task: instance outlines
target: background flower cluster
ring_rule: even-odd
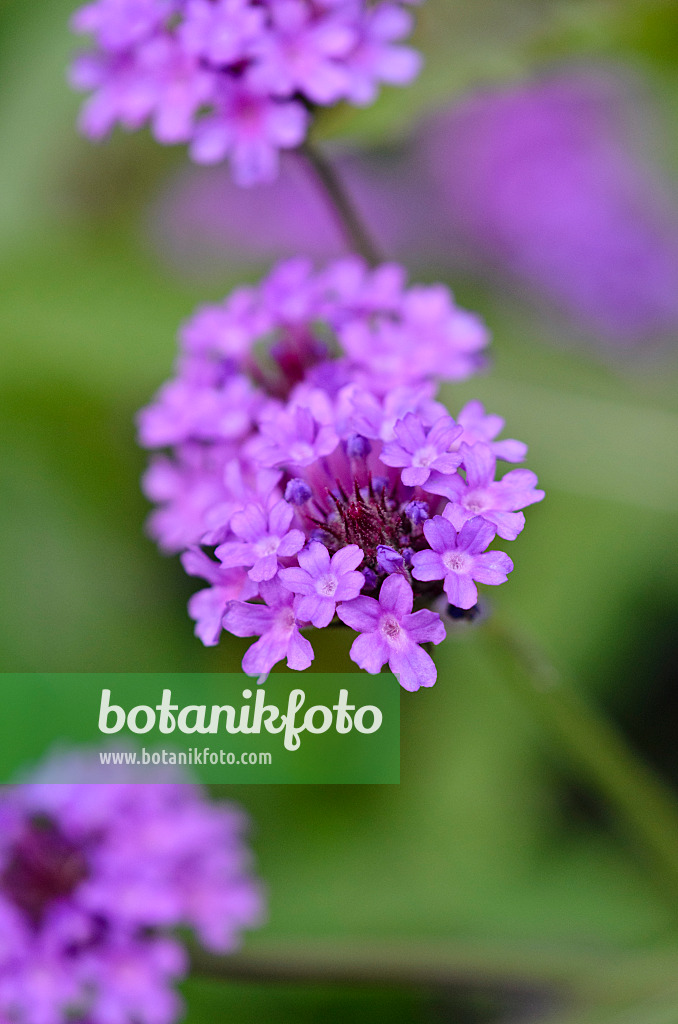
[[[187,955],[172,931],[179,926],[192,929],[203,946],[217,952],[231,952],[239,943],[240,932],[261,922],[264,896],[250,872],[250,858],[243,837],[247,822],[242,812],[228,805],[208,802],[198,787],[181,780],[141,784],[138,776],[115,782],[86,753],[73,753],[42,764],[36,779],[4,790],[0,803],[0,1012],[4,1019],[21,1024],[61,1024],[66,1020],[88,1020],[109,1024],[169,1024],[177,1019],[182,1005],[172,985],[188,971]],[[83,779],[69,784],[51,781],[63,777]]]
[[[189,143],[192,158],[201,164],[230,159],[237,183],[247,185],[276,177],[279,151],[296,147],[305,139],[313,109],[344,101],[360,105],[372,103],[381,83],[406,84],[414,78],[421,62],[417,53],[400,42],[411,31],[412,19],[405,5],[412,0],[380,0],[373,4],[357,0],[98,0],[79,9],[72,20],[75,30],[93,36],[95,47],[75,60],[71,74],[74,85],[92,93],[82,110],[81,127],[92,138],[104,137],[116,123],[131,131],[147,123],[160,143]]]

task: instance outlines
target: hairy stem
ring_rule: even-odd
[[[353,201],[332,164],[313,144],[307,141],[300,148],[300,152],[327,200],[351,250],[362,256],[369,265],[375,266],[383,261],[369,230],[359,214]]]
[[[536,644],[515,628],[504,625],[496,619],[490,619],[483,628],[503,655],[509,654],[507,677],[515,693],[548,730],[584,778],[597,789],[627,828],[631,839],[644,850],[655,871],[653,875],[660,883],[664,896],[668,894],[678,916],[678,804],[670,790],[629,746],[619,732],[595,709],[566,683]]]

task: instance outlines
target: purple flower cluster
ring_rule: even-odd
[[[421,65],[418,53],[400,43],[411,31],[412,18],[405,5],[416,0],[149,0],[95,0],[76,11],[73,21],[75,31],[92,35],[95,49],[76,58],[72,68],[72,84],[92,93],[82,110],[81,127],[93,139],[106,135],[116,123],[131,131],[148,123],[156,140],[164,144],[189,143],[192,158],[199,163],[217,163],[228,157],[237,181],[244,185],[276,178],[279,152],[302,144],[314,109],[344,101],[363,106],[374,101],[380,83],[405,84],[413,79]]]
[[[51,782],[48,762],[45,779],[5,789],[0,802],[0,1018],[18,1024],[65,1024],[69,1021],[86,1021],[95,1024],[169,1024],[180,1016],[181,1004],[172,984],[186,973],[188,957],[170,931],[178,926],[192,928],[207,948],[227,953],[237,945],[240,929],[259,923],[263,905],[260,889],[249,873],[249,855],[242,840],[246,818],[235,808],[208,803],[197,786],[179,783],[143,784],[132,782],[61,784]],[[79,755],[87,779],[93,765]]]
[[[440,285],[407,287],[403,268],[388,263],[371,271],[355,256],[316,272],[303,258],[280,264],[259,287],[240,288],[221,304],[202,308],[184,327],[176,375],[139,416],[140,440],[146,447],[170,449],[154,456],[144,481],[147,496],[159,504],[150,521],[150,531],[165,552],[182,552],[185,569],[210,584],[192,598],[189,609],[203,643],[216,644],[223,628],[238,636],[257,636],[242,662],[245,672],[263,677],[284,657],[291,668],[302,670],[310,666],[314,652],[302,629],[327,627],[336,617],[359,633],[350,651],[354,662],[373,674],[387,662],[407,690],[434,684],[437,672],[422,643],[439,643],[446,634],[440,615],[428,607],[445,593],[450,604],[469,610],[477,601],[476,583],[495,585],[504,582],[513,565],[504,553],[486,550],[496,535],[513,540],[525,526],[522,509],[544,497],[532,472],[514,468],[497,480],[497,461],[521,462],[526,446],[515,440],[496,440],[504,422],[470,401],[454,420],[436,398],[437,380],[464,380],[481,366],[488,335],[479,319],[456,305],[448,289]]]

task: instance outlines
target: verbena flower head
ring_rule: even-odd
[[[191,928],[205,947],[224,953],[237,947],[241,930],[260,923],[263,901],[259,887],[250,874],[250,857],[242,839],[247,819],[233,807],[209,803],[196,785],[179,783],[141,784],[131,781],[61,784],[49,781],[60,763],[46,763],[41,780],[5,788],[0,800],[0,1019],[17,1024],[64,1024],[81,1020],[97,1024],[170,1024],[181,1016],[181,1003],[172,985],[186,973],[188,957],[172,932],[178,927]],[[83,778],[96,778],[96,765],[76,756],[69,765],[68,774],[81,769]]]
[[[314,109],[344,101],[359,105],[372,103],[381,83],[406,84],[414,78],[420,66],[419,54],[400,43],[411,32],[412,18],[406,7],[410,0],[145,0],[96,0],[79,9],[73,17],[74,30],[92,36],[95,47],[75,60],[71,71],[74,86],[92,92],[82,111],[81,128],[92,139],[106,135],[116,123],[131,131],[147,124],[160,143],[188,143],[194,161],[213,164],[229,158],[237,182],[245,185],[276,178],[279,151],[297,147],[305,138]]]
[[[436,397],[438,382],[468,379],[482,364],[488,334],[478,318],[459,308],[443,285],[407,287],[403,268],[389,263],[370,271],[359,258],[348,258],[317,272],[302,258],[281,264],[257,287],[240,288],[221,304],[204,307],[184,326],[175,378],[139,416],[140,440],[146,447],[170,449],[154,456],[145,479],[146,494],[159,504],[150,519],[150,532],[165,552],[182,552],[185,569],[210,584],[191,599],[189,610],[203,643],[217,644],[222,629],[255,639],[242,664],[246,673],[263,677],[283,658],[291,668],[305,670],[314,659],[307,628],[325,628],[338,619],[360,633],[350,652],[353,659],[371,673],[387,663],[409,690],[435,682],[435,666],[421,646],[444,638],[443,620],[429,607],[447,599],[463,610],[475,603],[476,583],[495,585],[504,582],[513,565],[504,553],[486,550],[496,535],[513,540],[524,527],[523,508],[543,498],[532,472],[516,468],[497,478],[499,461],[520,462],[527,452],[521,441],[497,439],[504,422],[476,401],[466,404],[455,420]]]

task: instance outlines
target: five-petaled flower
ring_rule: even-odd
[[[296,554],[304,546],[305,540],[303,532],[297,529],[290,529],[294,513],[293,508],[282,498],[268,513],[259,505],[249,504],[241,511],[234,513],[230,520],[230,528],[239,540],[226,542],[218,547],[215,553],[224,568],[251,566],[248,575],[253,581],[260,582],[273,579],[278,571],[278,558]]]
[[[417,416],[409,412],[402,420],[397,421],[394,428],[397,440],[387,443],[382,450],[381,459],[386,465],[393,467],[402,467],[401,478],[403,483],[408,486],[423,486],[434,470],[442,474],[454,473],[461,462],[461,454],[451,451],[451,445],[463,434],[463,427],[456,425],[451,416],[444,416],[437,420],[429,431],[425,430]]]
[[[412,573],[415,579],[423,581],[444,580],[444,588],[450,604],[458,608],[467,609],[474,607],[478,599],[476,582],[492,585],[498,585],[507,581],[507,575],[514,568],[511,559],[503,552],[486,550],[494,538],[496,531],[493,525],[481,517],[476,517],[466,521],[459,532],[443,516],[436,516],[424,523],[424,532],[430,548],[415,553],[412,558]]]
[[[368,673],[377,674],[386,662],[403,687],[411,691],[434,684],[436,680],[436,669],[431,657],[420,645],[429,642],[435,644],[442,642],[447,634],[438,614],[426,609],[413,613],[413,591],[402,575],[394,574],[387,577],[381,588],[379,601],[363,595],[338,607],[339,619],[360,633],[351,646],[351,658]]]
[[[350,545],[337,551],[331,558],[328,549],[322,544],[314,540],[306,549],[298,554],[299,567],[282,568],[279,574],[283,586],[299,596],[295,603],[295,612],[299,619],[307,621],[319,628],[327,626],[334,618],[337,602],[351,600],[357,597],[365,582],[363,574],[355,570],[363,559],[363,553],[357,545]]]

